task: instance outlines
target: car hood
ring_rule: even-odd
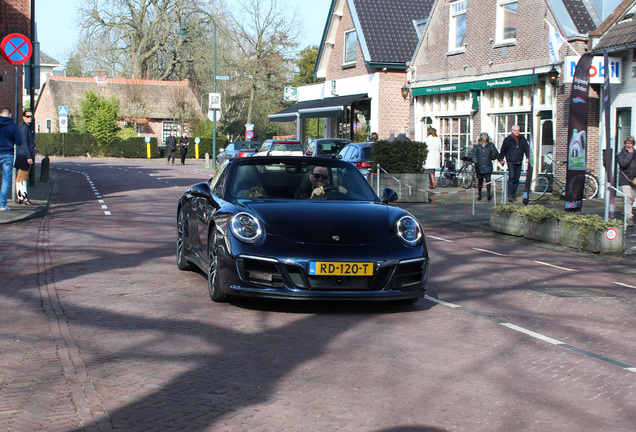
[[[288,241],[301,244],[360,245],[378,244],[385,241],[391,230],[390,211],[391,207],[381,203],[313,200],[315,201],[293,201],[274,203],[263,201],[251,201],[244,204],[265,223],[266,233],[278,235]]]

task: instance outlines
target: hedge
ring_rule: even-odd
[[[109,145],[98,147],[93,136],[89,134],[67,133],[38,133],[35,138],[38,154],[42,156],[85,156],[135,158],[147,158],[145,137],[138,137],[123,139],[117,138]],[[199,153],[201,158],[207,153],[212,154],[212,138],[201,138]],[[165,148],[159,149],[157,139],[151,137],[151,158],[158,158]],[[227,145],[227,138],[218,136],[216,146],[217,152]],[[190,145],[187,156],[192,159],[195,155],[193,137],[189,137]]]
[[[424,142],[410,141],[375,141],[372,146],[372,158],[374,163],[380,165],[382,169],[390,173],[424,173],[424,165],[426,161],[428,150],[427,146]]]

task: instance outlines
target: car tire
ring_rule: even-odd
[[[191,270],[192,268],[191,264],[187,261],[185,252],[186,248],[186,241],[188,234],[189,230],[188,225],[186,214],[183,208],[181,208],[178,213],[177,228],[177,238],[176,249],[177,267],[181,270]]]
[[[216,235],[211,233],[208,245],[208,289],[211,300],[215,302],[227,302],[227,295],[221,291],[218,272],[218,251],[216,241]],[[215,227],[211,227],[210,229],[215,229]]]

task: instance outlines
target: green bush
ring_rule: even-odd
[[[508,213],[519,213],[532,221],[537,222],[549,219],[555,218],[590,227],[597,231],[603,231],[611,227],[621,226],[622,222],[616,219],[611,219],[606,222],[600,215],[594,215],[577,213],[554,209],[539,205],[530,205],[526,206],[522,205],[507,204],[505,205],[498,205],[493,207],[494,209]]]
[[[376,141],[372,146],[372,158],[374,163],[380,165],[382,169],[390,173],[424,173],[424,165],[427,157],[428,151],[427,145],[423,142],[409,141],[395,141],[391,142],[385,141]]]
[[[65,133],[36,133],[35,140],[38,154],[42,156],[84,156],[95,153],[95,139],[89,134]]]
[[[147,158],[146,143],[144,137],[136,137],[124,139],[117,138],[113,141],[98,148],[97,144],[92,135],[88,134],[64,133],[41,133],[36,135],[36,144],[38,152],[41,156],[82,156],[111,157],[138,158]],[[159,157],[159,151],[156,138],[152,138],[150,143],[151,147],[151,156],[154,158]]]

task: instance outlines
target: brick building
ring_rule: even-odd
[[[333,0],[330,9],[322,39],[314,72],[317,77],[326,79],[324,83],[305,86],[298,88],[298,103],[269,117],[271,121],[297,121],[298,136],[303,142],[304,118],[325,118],[324,137],[353,138],[352,122],[358,122],[367,133],[378,132],[381,139],[397,133],[401,130],[410,131],[413,119],[410,102],[401,96],[401,89],[407,83],[407,64],[411,59],[435,0]]]
[[[14,119],[21,119],[21,115],[23,103],[22,91],[23,85],[23,65],[15,66],[6,61],[4,58],[0,58],[2,65],[0,69],[0,107],[8,107],[12,110]],[[0,3],[0,40],[10,33],[19,33],[30,38],[30,0],[2,0]],[[16,106],[16,71],[18,79],[18,91],[17,108]]]
[[[589,45],[593,53],[601,55],[605,49],[611,57],[618,57],[623,71],[621,82],[610,86],[610,136],[613,140],[615,149],[619,150],[622,146],[625,138],[636,133],[636,119],[634,115],[636,108],[636,0],[624,0],[604,22],[594,31],[590,33]],[[602,133],[605,127],[600,127]],[[600,124],[604,126],[604,120]]]
[[[35,109],[35,131],[43,133],[59,131],[58,106],[68,106],[69,125],[73,128],[79,114],[81,101],[89,90],[108,98],[113,97],[118,100],[122,117],[119,123],[120,127],[130,124],[135,125],[139,134],[157,138],[161,144],[173,129],[181,132],[178,123],[180,118],[186,120],[196,116],[202,116],[199,103],[187,81],[161,81],[106,78],[103,73],[97,72],[93,78],[61,77],[50,76],[43,87]]]
[[[555,161],[566,160],[571,72],[568,57],[586,53],[589,36],[621,0],[608,0],[599,8],[598,3],[564,0],[437,0],[410,68],[410,86],[414,101],[414,132],[416,140],[423,140],[430,125],[437,129],[443,143],[443,152],[458,154],[461,148],[476,142],[481,132],[488,132],[499,149],[514,124],[520,125],[522,134],[529,138],[531,129],[536,169],[540,168],[545,153],[553,152]],[[599,175],[602,171],[602,160],[599,145],[599,85],[591,85],[589,94],[586,165]],[[569,42],[560,47],[558,63],[551,62],[548,49],[550,25],[554,27]],[[557,176],[564,177],[565,169],[556,171]],[[548,75],[558,73],[552,84]]]

